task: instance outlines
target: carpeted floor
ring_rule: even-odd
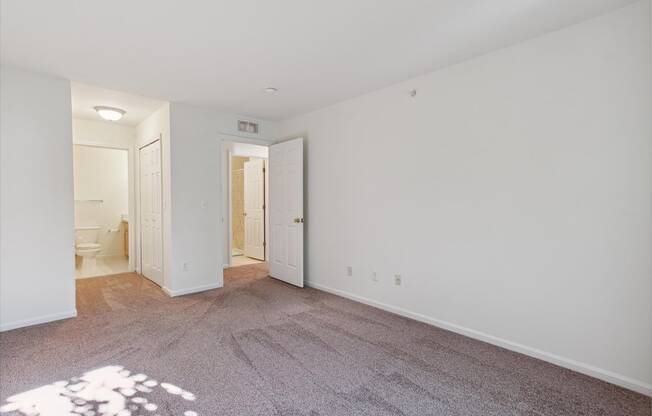
[[[267,277],[263,264],[230,269],[225,272],[225,288],[169,299],[158,287],[133,273],[77,281],[78,318],[0,333],[0,396],[5,414],[21,414],[38,409],[42,415],[188,415],[574,415],[650,415],[650,398],[530,358],[315,290],[296,288]]]

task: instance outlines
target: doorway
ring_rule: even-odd
[[[224,140],[222,149],[224,181],[223,181],[225,237],[224,267],[246,266],[255,267],[259,265],[269,266],[269,276],[300,287],[304,286],[303,261],[304,218],[303,213],[303,139],[299,138],[270,145],[259,145],[251,143]],[[238,273],[229,273],[233,277],[237,277]],[[243,271],[242,275],[247,275],[247,271]]]
[[[259,157],[239,156],[231,156],[231,266],[237,266],[263,263],[266,259],[266,245],[267,235],[266,231],[267,217],[266,200],[267,190],[266,169],[267,159]]]
[[[133,260],[130,254],[133,238],[129,233],[129,215],[133,208],[133,202],[131,196],[133,186],[130,167],[131,153],[129,146],[111,145],[88,142],[73,143],[74,210],[75,226],[75,279],[124,273],[133,270]]]

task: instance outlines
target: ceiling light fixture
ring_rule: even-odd
[[[274,94],[274,93],[278,92],[278,89],[274,87],[267,87],[266,89],[265,87],[265,92],[270,94]]]
[[[117,108],[105,106],[96,106],[94,108],[101,118],[110,121],[117,121],[121,119],[126,112],[124,110]]]

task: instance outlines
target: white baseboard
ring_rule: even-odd
[[[73,318],[77,316],[77,312],[75,308],[75,310],[59,313],[53,314],[12,322],[0,325],[0,332],[2,332],[10,330],[34,325],[55,321],[64,319]]]
[[[343,291],[335,289],[313,282],[307,281],[307,286],[327,292],[409,318],[460,334],[468,337],[482,341],[563,367],[634,391],[652,397],[652,385],[639,380],[634,379],[591,365],[500,338],[478,331],[407,310]]]
[[[174,297],[179,296],[215,289],[224,287],[222,283],[217,283],[213,284],[175,290],[172,290],[164,286],[163,289],[170,297]]]

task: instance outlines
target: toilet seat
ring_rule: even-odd
[[[75,248],[75,254],[85,258],[94,259],[96,255],[100,253],[101,249],[101,245],[97,243],[78,243]]]
[[[101,245],[97,243],[80,243],[76,245],[76,248],[79,250],[89,250],[100,249],[101,247]]]

